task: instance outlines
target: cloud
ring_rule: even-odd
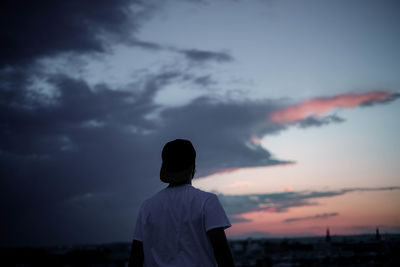
[[[346,188],[338,190],[328,191],[295,191],[274,193],[262,194],[232,195],[219,194],[218,196],[226,211],[231,217],[236,217],[241,218],[245,214],[249,212],[259,211],[270,212],[287,212],[290,208],[298,207],[318,205],[317,199],[338,196],[353,192],[370,191],[381,191],[400,190],[400,187],[377,187],[375,188]]]
[[[386,98],[383,99],[378,101],[373,101],[375,100],[363,102],[360,106],[372,106],[378,104],[382,104],[389,103],[396,100],[396,99],[400,98],[400,93],[392,93],[391,95]]]
[[[213,62],[221,63],[225,63],[232,62],[235,58],[227,52],[219,51],[220,52],[200,49],[181,49],[171,45],[165,45],[153,42],[148,41],[144,41],[137,38],[133,38],[129,42],[130,45],[142,48],[147,50],[158,51],[167,51],[179,54],[184,56],[187,61],[193,64],[201,64]],[[207,82],[211,81],[209,76],[203,76],[198,82],[200,83]]]
[[[217,82],[213,79],[211,75],[202,75],[195,79],[194,82],[199,85],[204,87],[208,87],[208,86],[217,84]]]
[[[33,65],[28,68],[16,68],[0,71],[0,126],[0,160],[5,167],[0,169],[0,200],[3,216],[8,219],[2,222],[1,235],[5,243],[31,242],[38,244],[77,242],[74,238],[96,242],[119,239],[124,240],[131,229],[140,202],[152,192],[164,186],[159,180],[160,152],[164,144],[171,139],[183,137],[192,140],[198,152],[197,165],[199,173],[226,168],[280,164],[279,160],[273,159],[268,151],[259,146],[250,148],[245,142],[255,133],[267,133],[278,132],[285,127],[264,125],[265,115],[274,110],[274,104],[267,101],[251,102],[224,102],[214,98],[200,97],[181,107],[162,107],[154,103],[154,96],[169,84],[183,81],[195,84],[198,76],[189,76],[184,72],[164,68],[159,72],[147,74],[124,88],[113,88],[105,84],[90,85],[83,80],[63,74],[48,74],[38,71]],[[52,94],[42,93],[32,81],[32,75],[45,82],[52,88]],[[113,235],[106,223],[113,217],[118,223],[119,233]],[[50,228],[57,233],[56,237],[42,235]],[[67,234],[75,231],[82,232],[81,236]]]
[[[371,91],[373,92],[361,93],[355,93],[343,94],[331,97],[317,98],[311,99],[279,109],[270,114],[269,119],[273,122],[285,124],[298,122],[308,118],[323,115],[336,108],[353,108],[357,106],[367,105],[371,105],[374,103],[384,103],[398,99],[398,94],[385,91]]]
[[[32,1],[19,1],[5,0],[2,6],[0,21],[2,36],[2,48],[0,52],[0,66],[26,63],[40,57],[53,55],[65,52],[90,53],[97,52],[104,52],[107,48],[107,44],[112,40],[128,42],[132,36],[139,28],[141,24],[151,13],[154,9],[150,1],[132,0],[117,0],[113,1],[99,0],[93,5],[93,1],[83,0],[62,1],[62,0],[36,2]]]
[[[229,219],[231,223],[247,222],[251,222],[253,220],[247,219],[246,218],[239,216],[237,216],[233,215],[235,216],[230,216],[230,218]]]
[[[311,116],[307,117],[304,119],[297,122],[295,123],[299,126],[298,127],[305,129],[305,128],[314,127],[319,127],[332,123],[340,123],[345,121],[346,120],[334,114],[332,115],[330,115],[319,118],[313,117]]]
[[[72,79],[62,76],[52,77],[52,82],[61,92],[57,105],[48,107],[32,103],[27,95],[16,88],[11,91],[1,91],[1,98],[9,100],[0,104],[1,120],[0,160],[5,167],[0,170],[1,203],[2,215],[8,219],[2,222],[2,237],[2,242],[8,243],[19,242],[32,242],[36,244],[77,242],[75,240],[91,240],[98,243],[111,238],[104,222],[111,218],[121,222],[118,226],[129,231],[135,213],[128,206],[139,206],[134,202],[147,196],[141,189],[136,192],[135,188],[147,188],[157,186],[159,179],[149,179],[158,173],[153,167],[159,164],[158,151],[161,144],[154,144],[151,137],[146,139],[145,130],[154,129],[155,124],[143,118],[144,114],[153,109],[153,103],[146,102],[147,94],[135,94],[102,88],[93,91],[82,81]],[[109,208],[102,207],[103,214],[94,214],[99,198],[94,198],[89,202],[85,201],[86,213],[81,211],[81,205],[77,207],[71,202],[65,201],[79,195],[98,195],[98,191],[119,196],[109,199]],[[89,121],[102,122],[94,128],[86,126]],[[58,234],[52,238],[42,234],[48,231],[54,231]],[[161,77],[155,77],[146,83],[148,87]],[[67,234],[75,231],[82,232],[82,237]],[[130,214],[130,218],[122,218],[122,212]],[[102,237],[95,237],[99,232],[103,232]],[[90,216],[94,217],[103,222],[96,222]],[[66,145],[75,148],[65,150]],[[135,191],[133,198],[131,190]]]
[[[104,0],[98,0],[95,4],[89,0],[72,0],[68,1],[56,0],[52,1],[48,0],[38,3],[26,0],[20,1],[5,0],[2,6],[0,17],[0,29],[2,33],[2,48],[0,52],[0,68],[24,66],[34,62],[38,59],[66,54],[83,55],[93,55],[99,53],[109,53],[113,45],[121,43],[131,47],[136,47],[153,51],[168,51],[183,55],[191,64],[202,64],[208,62],[216,62],[223,63],[232,61],[233,57],[225,52],[219,52],[196,49],[180,49],[170,45],[165,45],[149,41],[140,40],[137,36],[138,31],[145,22],[165,4],[161,1],[123,0],[108,1]],[[199,85],[209,84],[213,81],[205,76],[197,81]]]
[[[317,214],[312,216],[298,217],[285,219],[284,222],[288,223],[293,222],[307,220],[319,219],[323,219],[331,217],[337,216],[340,214],[336,212],[332,212],[334,213],[327,213]]]
[[[190,61],[200,63],[208,62],[213,61],[222,63],[226,62],[230,62],[233,61],[233,57],[229,54],[225,52],[216,52],[203,50],[193,49],[187,49],[185,50],[180,50],[181,53],[186,56],[186,58]]]
[[[128,43],[132,46],[136,46],[144,49],[156,51],[167,50],[169,49],[163,45],[157,43],[146,41],[140,40],[136,38],[134,38]]]
[[[246,143],[254,133],[264,134],[269,133],[278,132],[285,127],[264,124],[265,119],[265,115],[273,110],[273,105],[268,105],[268,102],[245,101],[240,103],[236,102],[223,102],[213,98],[205,97],[201,97],[184,106],[167,108],[161,112],[162,122],[166,127],[160,131],[168,140],[179,136],[189,138],[198,149],[198,159],[199,173],[213,171],[224,170],[232,168],[267,166],[278,164],[287,163],[273,158],[270,153],[261,146],[249,147]]]

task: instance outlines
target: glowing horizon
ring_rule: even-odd
[[[400,203],[400,195],[398,189],[390,191],[357,192],[330,198],[315,199],[315,203],[307,206],[295,207],[290,208],[287,212],[278,212],[273,208],[263,210],[246,212],[235,215],[234,218],[242,220],[242,221],[232,223],[233,226],[226,232],[229,237],[244,236],[253,232],[260,234],[265,233],[265,236],[318,235],[325,235],[326,228],[329,228],[332,235],[337,235],[374,233],[376,227],[380,227],[381,233],[395,233],[399,232],[400,216],[398,212],[399,205],[392,206],[393,203]],[[367,212],[362,209],[366,204],[371,209]],[[363,194],[367,194],[368,202]]]

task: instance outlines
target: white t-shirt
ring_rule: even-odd
[[[225,229],[231,226],[223,208],[215,194],[202,191],[188,184],[165,188],[144,202],[141,207],[138,216],[134,233],[133,239],[138,240],[143,242],[144,255],[144,266],[155,266],[192,267],[196,266],[200,267],[217,266],[212,247],[206,233],[209,230],[221,227]]]

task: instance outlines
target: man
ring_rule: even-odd
[[[140,208],[136,224],[129,263],[129,267],[138,266],[163,266],[183,267],[234,266],[233,260],[224,230],[231,225],[216,195],[194,188],[191,183],[195,173],[195,162],[196,152],[190,140],[177,139],[166,144],[162,151],[162,164],[160,172],[160,180],[170,184],[165,188],[144,202]]]

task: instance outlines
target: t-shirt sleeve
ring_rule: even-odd
[[[212,229],[217,228],[223,227],[225,229],[231,227],[231,225],[225,212],[216,195],[215,194],[211,194],[207,199],[204,205],[204,206],[205,228],[206,232]]]
[[[142,212],[143,214],[142,208],[143,210],[143,205],[142,205],[139,210],[138,217],[137,215],[136,223],[133,236],[133,240],[143,241],[142,231],[143,227],[143,223]]]

